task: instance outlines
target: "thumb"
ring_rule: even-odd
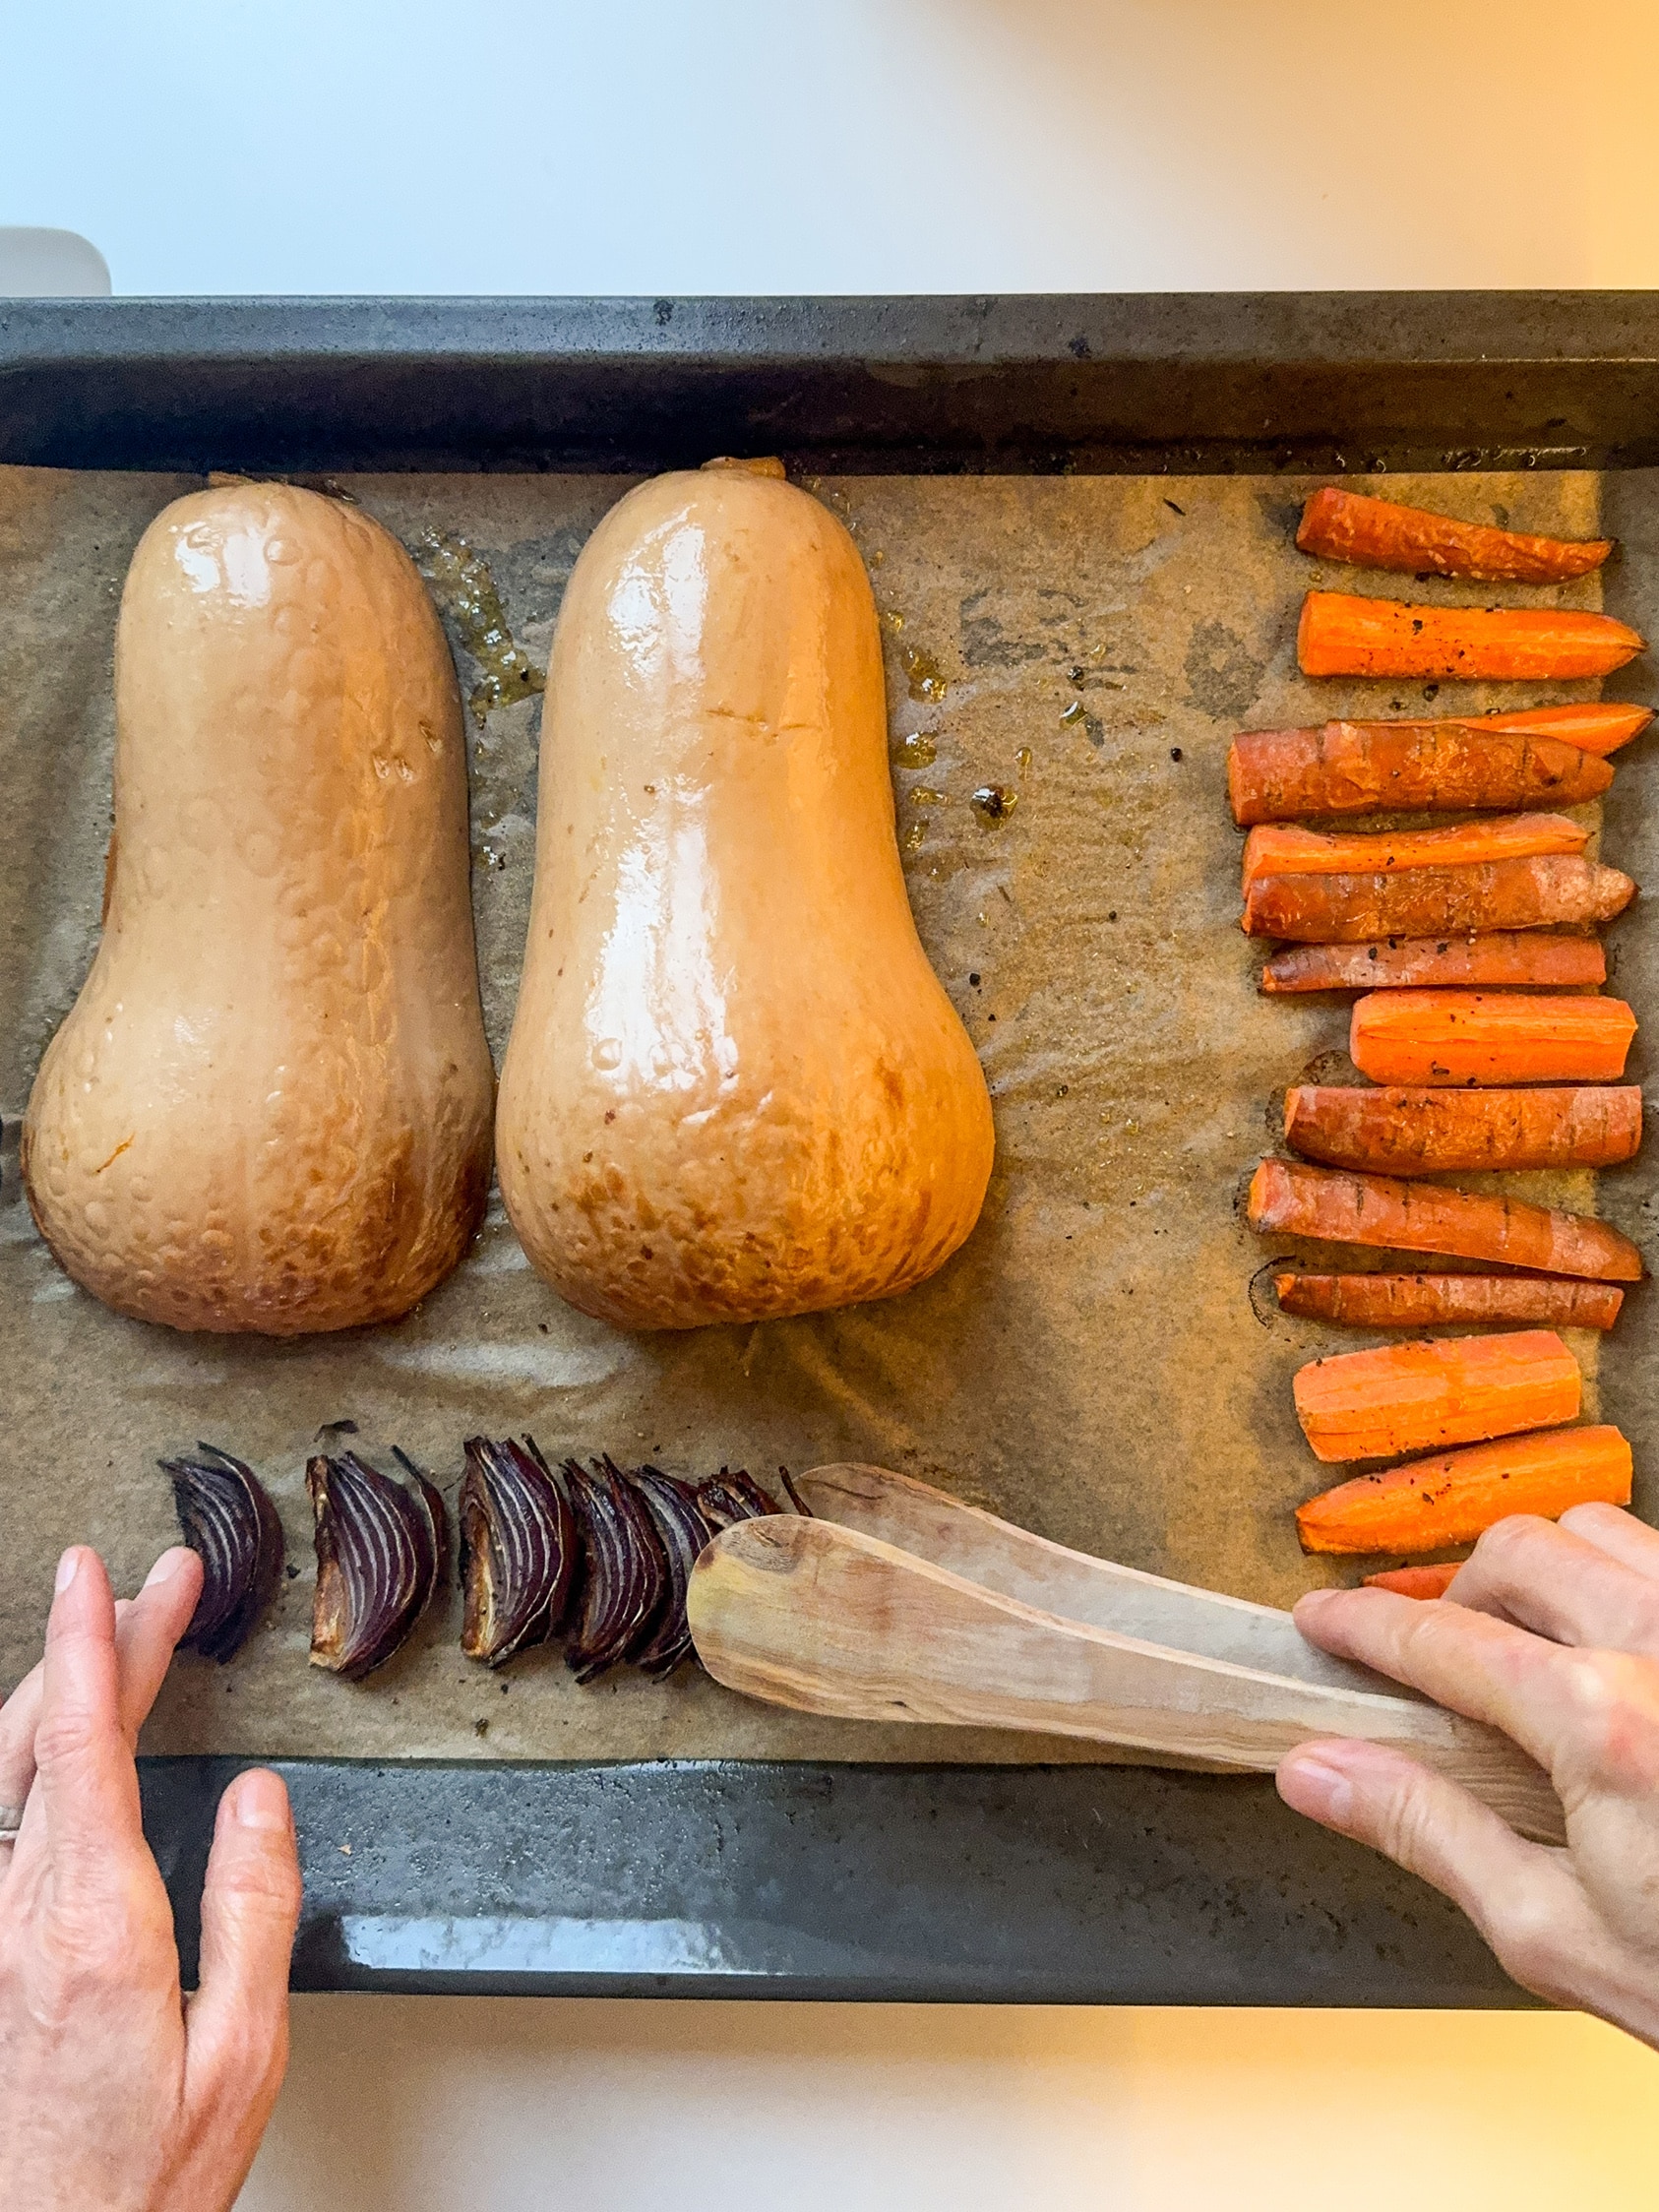
[[[220,1799],[202,1899],[199,1988],[189,2006],[186,2089],[240,2104],[255,2128],[262,2127],[281,2082],[287,2058],[288,1969],[301,1902],[301,1883],[288,1795],[278,1775],[257,1768],[239,1775]]]

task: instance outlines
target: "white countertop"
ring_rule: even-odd
[[[624,0],[583,9],[561,0],[288,0],[282,9],[64,0],[6,20],[0,221],[79,230],[104,253],[117,293],[644,293],[1659,284],[1659,200],[1651,175],[1659,15],[1648,0],[1615,0],[1577,14],[1535,0]],[[414,2212],[578,2205],[585,2212],[888,2212],[1232,2207],[1608,2212],[1651,2200],[1659,2061],[1584,2020],[1526,2016],[918,2010],[339,1998],[299,2000],[291,2082],[244,2203],[249,2212]]]

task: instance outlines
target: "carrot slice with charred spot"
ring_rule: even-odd
[[[1623,1302],[1623,1290],[1601,1283],[1493,1274],[1402,1274],[1376,1272],[1337,1274],[1298,1271],[1273,1277],[1281,1310],[1290,1315],[1353,1326],[1421,1328],[1459,1322],[1490,1323],[1501,1321],[1606,1329],[1613,1327]]]
[[[1618,1230],[1598,1219],[1502,1198],[1464,1193],[1397,1178],[1352,1173],[1268,1157],[1260,1163],[1251,1182],[1246,1211],[1252,1228],[1314,1240],[1496,1262],[1542,1273],[1623,1282],[1640,1280],[1644,1271],[1640,1252]]]
[[[1306,595],[1298,632],[1298,660],[1304,675],[1445,679],[1549,680],[1601,676],[1623,665],[1645,647],[1639,633],[1604,614],[1561,608],[1448,608],[1314,590]]]
[[[1239,733],[1228,755],[1229,798],[1239,827],[1297,818],[1413,810],[1444,812],[1498,808],[1524,809],[1577,805],[1597,796],[1613,783],[1614,768],[1578,747],[1546,735],[1489,729],[1454,721],[1377,723],[1331,720],[1320,726]]]
[[[1334,1555],[1427,1552],[1468,1542],[1497,1521],[1521,1512],[1555,1519],[1574,1505],[1595,1502],[1628,1505],[1633,1464],[1629,1445],[1617,1427],[1594,1426],[1501,1441],[1407,1463],[1380,1475],[1356,1477],[1335,1487],[1297,1509],[1298,1533],[1305,1552]]]
[[[1284,1132],[1292,1150],[1328,1166],[1405,1176],[1460,1171],[1526,1170],[1613,1166],[1635,1156],[1642,1135],[1642,1094],[1639,1086],[1583,1084],[1563,1087],[1459,1089],[1425,1085],[1380,1087],[1298,1085],[1286,1092]]]
[[[1631,878],[1573,854],[1548,854],[1453,867],[1415,867],[1394,873],[1278,874],[1260,877],[1246,891],[1242,924],[1247,934],[1303,942],[1358,943],[1377,938],[1441,935],[1608,921],[1635,896]]]
[[[1374,941],[1364,945],[1300,945],[1283,948],[1265,962],[1259,987],[1264,995],[1286,995],[1321,991],[1474,986],[1556,988],[1601,985],[1607,979],[1606,953],[1598,939],[1529,931]]]
[[[1589,841],[1589,830],[1567,817],[1550,813],[1531,813],[1433,830],[1377,833],[1323,832],[1298,827],[1262,826],[1251,829],[1244,851],[1242,882],[1246,893],[1257,879],[1277,874],[1368,875],[1428,867],[1459,866],[1554,854],[1580,854]]]
[[[1356,1001],[1350,1022],[1350,1055],[1359,1070],[1379,1084],[1427,1085],[1614,1082],[1621,1076],[1637,1025],[1632,1009],[1624,1001],[1599,995],[1559,997],[1444,991],[1390,991]]]
[[[1408,1567],[1369,1574],[1363,1577],[1364,1586],[1380,1588],[1417,1600],[1430,1601],[1443,1598],[1459,1568],[1460,1562],[1437,1565]]]
[[[1578,1417],[1582,1381],[1576,1361],[1556,1332],[1547,1329],[1394,1344],[1309,1362],[1294,1376],[1293,1392],[1299,1423],[1316,1456],[1325,1463],[1370,1459],[1468,1443],[1565,1424]]]
[[[1579,578],[1602,566],[1614,548],[1611,540],[1570,541],[1460,522],[1434,513],[1328,486],[1313,494],[1306,503],[1295,542],[1301,550],[1355,566],[1490,581],[1551,583]]]
[[[1507,733],[1530,733],[1560,740],[1598,756],[1606,756],[1643,732],[1653,720],[1655,709],[1622,703],[1590,702],[1483,716],[1474,727]]]

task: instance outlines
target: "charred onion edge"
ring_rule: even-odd
[[[179,1646],[223,1664],[241,1648],[276,1593],[285,1555],[281,1526],[274,1505],[250,1467],[221,1448],[199,1442],[199,1458],[181,1457],[157,1462],[171,1480],[176,1510],[184,1542],[203,1560],[203,1591]]]
[[[687,1613],[687,1591],[691,1570],[703,1549],[711,1540],[715,1530],[699,1504],[695,1487],[646,1464],[632,1471],[627,1478],[641,1495],[653,1521],[665,1555],[669,1580],[668,1593],[656,1626],[646,1642],[634,1655],[635,1662],[645,1674],[660,1678],[672,1673],[694,1650]]]
[[[576,1520],[565,1489],[528,1439],[524,1444],[476,1436],[464,1442],[465,1465],[458,1510],[461,1537],[464,1603],[461,1648],[465,1656],[498,1668],[524,1648],[556,1636],[562,1628],[575,1578],[578,1551]]]
[[[336,1456],[317,1454],[307,1462],[306,1483],[313,1508],[318,1571],[310,1657],[313,1665],[356,1681],[387,1661],[406,1639],[442,1578],[449,1545],[443,1500],[433,1485],[410,1464],[415,1486],[408,1489],[349,1451]]]
[[[584,1470],[575,1458],[564,1461],[563,1470],[581,1535],[582,1569],[574,1625],[567,1637],[566,1663],[584,1685],[611,1667],[631,1657],[648,1641],[670,1593],[670,1574],[667,1557],[653,1517],[642,1497],[607,1455]]]
[[[743,1469],[733,1470],[723,1467],[717,1476],[707,1478],[696,1489],[699,1505],[716,1532],[748,1519],[776,1514],[781,1510],[768,1493]]]

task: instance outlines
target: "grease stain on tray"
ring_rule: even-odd
[[[453,625],[464,648],[482,671],[467,700],[473,717],[481,729],[489,712],[538,695],[545,691],[546,675],[515,641],[489,564],[463,537],[430,527],[418,538],[413,559],[440,609]]]

